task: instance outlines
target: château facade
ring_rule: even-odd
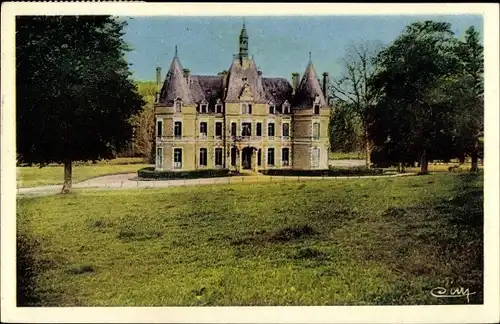
[[[255,171],[273,168],[316,169],[328,169],[328,153],[329,149],[328,126],[330,111],[325,95],[329,74],[324,72],[321,86],[311,59],[300,81],[298,73],[293,73],[291,85],[286,78],[265,78],[257,68],[253,58],[248,55],[248,35],[244,24],[239,37],[239,53],[235,55],[228,71],[215,76],[191,75],[188,69],[183,69],[176,48],[175,55],[155,103],[156,133],[156,170],[177,170],[181,171],[203,169],[227,168],[233,170],[251,169]],[[161,70],[157,67],[157,84],[159,89]]]

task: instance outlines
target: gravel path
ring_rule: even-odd
[[[177,186],[203,185],[248,183],[247,184],[269,181],[270,182],[289,182],[313,180],[332,180],[343,179],[366,178],[394,177],[415,175],[411,173],[377,176],[364,176],[358,177],[354,176],[336,177],[302,177],[266,176],[262,175],[256,176],[240,176],[196,179],[166,180],[143,180],[139,181],[136,173],[127,173],[129,174],[110,175],[89,179],[72,185],[74,189],[109,190],[132,189],[161,188]],[[63,185],[52,185],[50,186],[44,186],[28,188],[18,188],[18,195],[48,195],[60,193]]]

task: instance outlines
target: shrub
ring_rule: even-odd
[[[175,179],[189,179],[202,178],[221,177],[225,177],[229,176],[229,169],[210,169],[187,171],[155,171],[153,167],[146,167],[138,170],[138,177],[142,179],[168,179],[166,180]]]
[[[264,170],[261,172],[265,175],[276,176],[306,176],[310,177],[321,176],[360,176],[375,175],[379,175],[383,174],[383,170],[381,169],[352,168],[347,168],[343,169],[337,168],[330,168],[328,169],[300,170],[298,169],[276,169]]]

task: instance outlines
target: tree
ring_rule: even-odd
[[[472,26],[466,31],[464,40],[460,41],[457,47],[457,54],[459,61],[459,69],[451,90],[454,106],[458,108],[455,115],[456,119],[456,136],[458,149],[463,155],[467,155],[471,157],[471,171],[475,172],[478,171],[478,158],[483,156],[484,119],[484,59],[483,55],[484,49],[480,41],[479,33]]]
[[[449,100],[443,97],[439,89],[455,74],[457,61],[455,53],[456,43],[450,24],[445,22],[425,21],[413,23],[407,26],[403,34],[396,39],[390,46],[380,52],[376,60],[379,69],[371,81],[376,92],[380,94],[372,116],[378,116],[378,126],[374,129],[379,132],[383,129],[384,138],[380,138],[380,134],[372,134],[378,138],[379,145],[390,147],[396,154],[397,159],[409,161],[418,158],[422,173],[427,173],[429,160],[440,156],[449,157],[451,150],[443,151],[443,141],[449,144],[453,108]]]
[[[370,157],[372,144],[369,135],[370,120],[368,112],[376,101],[376,96],[371,87],[370,81],[376,71],[376,67],[374,64],[374,59],[383,46],[380,42],[376,41],[350,45],[347,49],[346,53],[342,60],[344,72],[339,78],[334,78],[331,86],[332,90],[332,96],[346,108],[351,109],[353,114],[360,120],[362,127],[362,137],[365,150],[366,162],[366,167],[370,168],[371,164]]]
[[[129,49],[122,39],[125,23],[109,16],[23,16],[16,19],[16,43],[17,75],[16,82],[17,110],[17,146],[19,162],[25,164],[37,164],[42,167],[50,163],[64,163],[64,183],[62,193],[71,191],[72,161],[94,161],[111,158],[130,141],[132,133],[131,117],[141,111],[143,101],[137,91],[137,87],[129,77],[130,73],[124,55]]]
[[[350,152],[357,151],[361,148],[362,136],[362,127],[360,122],[358,116],[353,113],[353,109],[349,107],[343,102],[340,102],[334,105],[335,109],[332,109],[329,125],[330,147],[332,151]]]
[[[154,144],[155,140],[154,103],[157,90],[157,86],[154,82],[148,81],[143,82],[137,82],[139,94],[140,94],[145,102],[142,112],[132,117],[132,123],[134,130],[132,145],[132,152],[136,155],[147,158],[150,162],[154,163]]]

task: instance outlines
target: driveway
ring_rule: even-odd
[[[72,185],[74,189],[108,190],[161,188],[177,186],[202,185],[227,184],[246,184],[268,182],[291,182],[313,180],[331,180],[344,179],[371,178],[405,176],[413,175],[413,173],[399,174],[376,176],[353,176],[331,177],[311,177],[279,176],[266,176],[262,175],[254,176],[239,176],[211,178],[168,180],[138,180],[137,173],[127,173],[129,174],[108,175],[90,179]],[[18,188],[18,195],[48,195],[60,193],[63,185],[52,185],[50,186],[44,186],[28,188]]]

